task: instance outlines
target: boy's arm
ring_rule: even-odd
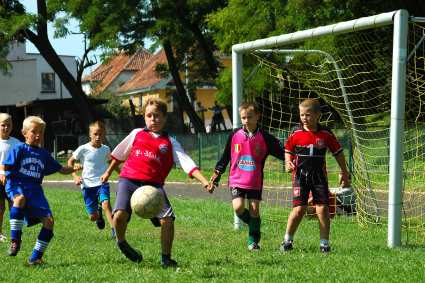
[[[123,161],[118,160],[113,158],[109,166],[105,172],[100,178],[102,182],[103,183],[107,182],[110,176],[111,175],[113,170],[116,169],[119,164],[123,162]]]
[[[214,188],[219,186],[219,181],[220,183],[221,176],[225,171],[227,166],[231,159],[231,154],[232,138],[236,131],[233,131],[229,136],[226,143],[224,150],[221,157],[217,163],[216,164],[213,174],[210,179],[210,183],[208,187],[214,190]]]
[[[208,181],[203,175],[199,169],[196,169],[196,170],[192,172],[192,177],[193,177],[199,181],[206,190],[208,190],[209,193],[212,193],[214,191],[214,187],[209,186],[209,182]]]
[[[0,164],[0,184],[4,186],[6,182],[6,178],[5,173],[6,170],[5,165]]]
[[[62,166],[59,170],[58,172],[62,174],[66,174],[66,175],[70,174],[74,172],[82,169],[81,165],[74,165],[73,167],[69,166]]]
[[[285,157],[285,150],[283,145],[281,141],[280,140],[269,133],[265,131],[263,131],[263,135],[268,149],[268,153],[273,156],[279,159],[279,160],[283,160]]]
[[[287,152],[285,152],[285,168],[286,172],[292,172],[295,168],[295,166],[292,161],[293,159],[293,155],[291,153]]]
[[[72,172],[72,176],[74,180],[74,182],[76,185],[80,185],[82,184],[82,180],[81,176],[79,176],[74,172]],[[75,168],[74,167],[76,159],[73,157],[75,156],[71,156],[68,160],[67,164],[68,166],[69,167]]]
[[[340,153],[335,156],[335,158],[341,170],[340,177],[340,185],[343,187],[348,187],[351,185],[351,181],[350,174],[348,171],[346,164],[345,157],[342,151]]]

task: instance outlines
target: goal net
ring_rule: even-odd
[[[403,237],[422,239],[425,207],[425,117],[424,113],[425,91],[425,25],[419,22],[410,21],[408,25],[407,45],[403,49],[403,43],[395,43],[402,55],[394,56],[393,44],[400,31],[393,24],[394,12],[357,20],[238,45],[233,48],[233,96],[234,107],[242,100],[255,100],[262,108],[262,126],[285,141],[292,130],[299,122],[298,104],[307,97],[321,100],[322,110],[321,124],[330,127],[344,146],[344,152],[353,177],[352,186],[355,192],[355,208],[351,197],[348,203],[351,209],[342,212],[347,214],[355,211],[360,224],[395,224],[392,208],[395,202],[396,216],[400,214],[400,226],[404,227]],[[273,160],[266,165],[266,179],[274,180],[264,197],[276,200],[274,205],[280,206],[290,202],[291,179],[289,174],[275,174],[283,169]],[[330,187],[337,187],[339,167],[329,154],[327,160]],[[393,99],[399,90],[405,90],[405,98],[401,102]],[[401,119],[395,113],[396,107],[403,108],[403,102],[405,106]],[[394,68],[394,60],[406,62],[401,68]],[[341,199],[337,199],[337,208],[344,209]],[[401,162],[398,172],[396,166],[392,168],[390,163]],[[394,191],[399,197],[393,198]],[[337,198],[340,191],[336,188]],[[392,150],[396,153],[391,158]]]

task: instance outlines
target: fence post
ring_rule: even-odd
[[[57,159],[58,155],[57,138],[58,138],[56,134],[54,137],[53,145],[53,149],[54,159]]]
[[[198,139],[198,164],[200,171],[202,168],[202,133],[198,133],[197,135]]]

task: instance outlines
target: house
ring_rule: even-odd
[[[97,84],[94,88],[95,92],[90,92],[95,94],[106,90],[121,98],[124,106],[129,106],[131,101],[135,108],[135,112],[140,115],[143,103],[150,97],[159,97],[168,103],[169,116],[173,117],[168,121],[175,121],[183,116],[184,124],[189,125],[189,119],[187,115],[181,111],[173,96],[176,91],[171,75],[167,75],[159,74],[157,68],[160,65],[167,65],[167,60],[163,49],[150,56],[145,55],[144,64],[138,64],[141,68],[128,79],[129,72],[126,67],[131,65],[132,57],[121,53],[99,67],[92,73],[83,80],[85,84],[96,82]],[[195,90],[196,101],[191,101],[195,105],[198,101],[206,109],[204,123],[207,128],[211,124],[213,113],[207,110],[214,106],[215,96],[217,90],[214,84],[204,84]],[[223,110],[227,128],[231,128],[231,122],[227,113]],[[100,75],[109,72],[113,73],[115,83],[112,83],[110,78]],[[176,128],[176,123],[170,123],[169,127],[178,132],[183,131],[183,128]],[[227,58],[223,65],[230,66],[230,59]],[[181,80],[185,80],[184,73]],[[189,95],[187,99],[191,100]],[[127,80],[123,83],[126,78]]]
[[[7,75],[0,73],[0,111],[9,113],[13,116],[14,128],[12,135],[22,139],[20,132],[23,119],[29,115],[37,115],[42,117],[47,123],[46,132],[46,147],[51,150],[53,146],[54,137],[60,135],[67,136],[71,136],[79,133],[79,124],[75,122],[78,117],[78,112],[70,94],[61,81],[58,76],[40,54],[32,53],[27,53],[25,43],[12,42],[9,49],[10,51],[6,58],[12,67]],[[59,56],[71,74],[76,76],[77,70],[77,64],[74,56],[59,55]],[[93,99],[90,103],[97,103]]]

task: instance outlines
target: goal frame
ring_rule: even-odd
[[[406,78],[407,50],[407,39],[408,33],[409,13],[405,10],[398,10],[390,12],[329,25],[282,35],[236,44],[232,46],[232,100],[233,128],[240,128],[240,120],[238,108],[242,101],[243,93],[243,55],[248,52],[252,52],[257,50],[277,47],[281,48],[289,44],[332,34],[334,35],[347,33],[386,26],[393,25],[393,44],[392,65],[390,133],[389,185],[388,208],[388,222],[387,245],[390,248],[401,246],[402,206],[401,195],[402,197],[403,175],[403,143],[404,137]]]

